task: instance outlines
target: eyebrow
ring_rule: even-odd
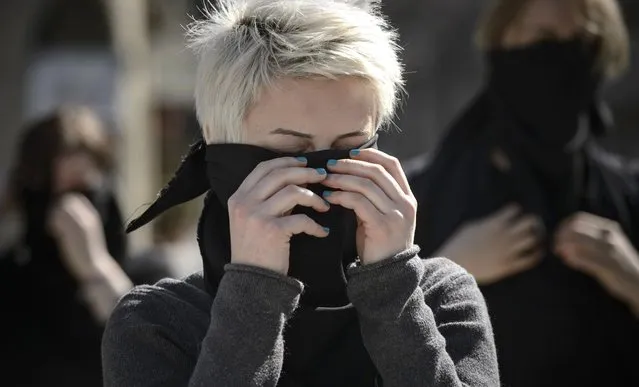
[[[293,136],[306,139],[311,139],[315,137],[312,135],[284,128],[278,128],[270,132],[272,134],[286,135]],[[361,129],[363,130],[360,130],[344,134],[337,137],[338,140],[347,138],[365,136],[369,135],[369,131]]]

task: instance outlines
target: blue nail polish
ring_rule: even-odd
[[[306,157],[299,156],[301,157],[296,157],[296,159],[300,162],[307,163],[307,161],[308,161]]]
[[[327,173],[327,171],[323,168],[317,168],[316,171],[321,175],[326,175]]]
[[[327,197],[331,196],[332,192],[330,191],[324,191],[322,194],[323,197]]]
[[[330,232],[330,228],[328,227],[323,227],[323,229],[328,235]]]
[[[354,149],[350,151],[350,156],[358,156],[360,154],[360,150],[358,149]]]
[[[331,159],[327,161],[327,166],[335,166],[337,164],[337,160],[333,159]]]

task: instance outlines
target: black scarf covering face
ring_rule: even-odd
[[[548,176],[559,176],[569,174],[573,166],[574,153],[581,150],[590,136],[599,134],[597,125],[592,125],[590,113],[601,83],[601,76],[597,68],[598,40],[588,41],[580,36],[568,41],[547,40],[520,48],[512,49],[497,49],[488,53],[488,93],[496,104],[501,104],[502,119],[514,122],[516,126],[510,125],[502,135],[510,137],[509,141],[515,142],[538,172]]]
[[[355,240],[357,222],[353,212],[334,205],[328,213],[318,213],[311,209],[295,208],[293,213],[305,213],[321,225],[330,227],[331,232],[327,239],[298,234],[291,239],[289,275],[302,281],[305,285],[298,310],[287,324],[285,335],[286,354],[279,386],[319,386],[330,385],[373,386],[377,372],[362,342],[356,312],[349,303],[346,293],[346,267],[357,259]],[[138,218],[129,224],[127,231],[131,232],[147,223],[167,209],[207,193],[198,227],[198,241],[203,260],[204,275],[208,293],[213,297],[224,274],[224,266],[230,262],[231,254],[227,201],[260,162],[287,156],[305,156],[308,160],[308,168],[324,168],[328,160],[349,158],[349,152],[345,150],[327,150],[302,154],[286,154],[247,144],[218,144],[206,145],[202,140],[193,145],[172,179],[160,193],[157,200]],[[377,135],[361,147],[362,148],[376,147]],[[318,194],[325,188],[321,185],[309,185],[309,189]]]
[[[290,259],[289,276],[299,280],[305,284],[305,290],[301,299],[302,304],[313,307],[340,307],[349,304],[346,292],[346,280],[345,273],[347,266],[357,258],[356,241],[357,220],[354,212],[339,206],[332,206],[328,213],[318,213],[312,209],[300,207],[294,209],[293,213],[304,213],[313,219],[322,226],[329,227],[331,231],[327,238],[318,238],[302,234],[294,236],[290,243]],[[278,153],[254,146],[238,144],[226,144],[222,145],[208,145],[207,150],[207,175],[215,197],[208,200],[215,200],[226,209],[226,202],[259,163],[283,156]],[[204,236],[199,234],[205,249],[210,249],[213,254],[204,252],[210,266],[205,269],[207,283],[219,283],[223,274],[223,265],[229,262],[228,252],[220,251],[214,246],[227,246],[230,235],[218,233]],[[348,158],[348,151],[340,150],[326,150],[303,155],[309,160],[307,166],[311,168],[325,168],[329,159],[341,159]],[[218,222],[228,223],[228,217],[207,214],[211,207],[210,203],[204,213],[202,229],[206,229],[206,224],[219,224],[215,229],[225,229]],[[320,184],[308,186],[310,190],[321,196],[324,186]],[[219,242],[212,242],[215,238],[219,238]]]

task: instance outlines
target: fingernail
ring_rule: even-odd
[[[296,157],[296,160],[303,163],[307,163],[307,161],[308,161],[306,157],[299,156],[301,157]]]
[[[333,159],[330,159],[329,161],[328,159],[327,166],[335,166],[337,164],[337,160]]]
[[[333,191],[324,191],[322,194],[323,197],[327,197],[331,196],[332,192]]]
[[[351,157],[356,156],[358,156],[360,154],[360,150],[358,149],[354,149],[350,151],[350,155]]]
[[[328,235],[330,232],[330,228],[328,227],[323,227],[323,229]]]
[[[321,175],[326,175],[327,173],[327,171],[323,168],[317,168],[316,171]]]

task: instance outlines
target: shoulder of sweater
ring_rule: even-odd
[[[460,295],[470,295],[474,297],[480,294],[479,288],[474,278],[462,267],[449,259],[440,257],[422,259],[424,269],[424,273],[420,286],[426,297],[436,297],[447,301],[451,297],[456,298]]]
[[[607,175],[615,180],[619,187],[625,190],[628,195],[633,196],[639,195],[639,159],[628,158],[608,151],[597,145],[592,145],[588,150],[588,155],[592,161],[601,169],[607,172]]]
[[[595,163],[611,172],[621,175],[631,175],[635,176],[639,175],[639,159],[626,157],[607,150],[597,144],[592,144],[588,149],[588,155]]]
[[[109,325],[124,323],[133,323],[138,324],[144,322],[155,324],[161,324],[162,320],[174,319],[177,315],[172,312],[180,311],[179,315],[189,315],[184,311],[196,311],[208,313],[213,299],[205,290],[203,278],[201,273],[196,273],[181,280],[173,279],[164,279],[153,285],[143,285],[134,287],[131,291],[121,298],[114,310],[109,321]]]

